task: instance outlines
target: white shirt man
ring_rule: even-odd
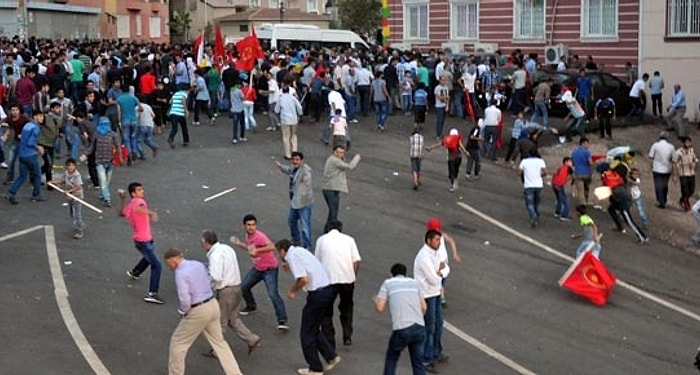
[[[339,309],[340,313],[340,319],[343,331],[343,343],[347,346],[352,345],[352,323],[354,285],[361,260],[355,240],[350,236],[342,233],[342,224],[339,220],[329,223],[329,232],[317,239],[315,250],[315,255],[330,276],[330,282],[336,296],[340,297]],[[335,331],[333,326],[331,309],[330,319],[325,320],[321,328],[328,338],[330,343],[335,347]]]
[[[532,152],[523,158],[520,163],[519,170],[519,174],[523,177],[524,197],[528,214],[530,218],[530,224],[532,228],[536,227],[539,223],[540,212],[539,208],[540,204],[543,185],[543,176],[547,175],[546,165],[543,159]]]
[[[500,122],[502,114],[500,109],[494,104],[488,106],[484,111],[484,126],[497,126]]]
[[[642,80],[641,78],[636,81],[635,82],[630,90],[629,96],[635,98],[640,98],[640,92],[643,92],[645,87],[645,83],[643,79]]]
[[[201,240],[202,246],[207,252],[209,276],[211,280],[212,288],[219,303],[220,313],[220,321],[223,329],[230,327],[238,337],[248,345],[249,354],[259,346],[261,338],[249,330],[239,318],[238,310],[242,298],[240,270],[235,252],[230,246],[218,242],[217,234],[212,231],[203,231]]]
[[[329,92],[328,97],[328,103],[331,111],[330,115],[333,116],[336,109],[341,109],[342,113],[341,114],[342,117],[346,117],[345,106],[345,101],[339,91],[334,89]]]

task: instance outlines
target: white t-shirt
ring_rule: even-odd
[[[347,121],[341,116],[337,118],[334,116],[331,120],[332,131],[332,135],[336,136],[345,136],[346,134],[347,125]]]
[[[644,91],[645,82],[641,79],[638,79],[633,85],[630,91],[629,97],[639,98],[640,96],[640,91]]]
[[[334,229],[317,239],[315,250],[315,255],[328,273],[330,277],[330,284],[347,284],[354,283],[356,279],[354,268],[354,263],[362,261],[355,241],[352,237]]]
[[[271,104],[275,103],[279,100],[280,92],[279,86],[276,81],[273,77],[273,79],[268,80],[268,100],[269,104]]]
[[[492,105],[484,109],[484,126],[498,126],[501,118],[501,111],[496,106]]]
[[[528,157],[521,160],[520,165],[520,169],[523,173],[523,184],[524,188],[543,188],[543,179],[541,173],[542,169],[546,168],[545,162],[542,158],[534,157]]]
[[[468,93],[472,93],[476,92],[474,87],[476,78],[476,74],[470,74],[466,71],[461,77],[463,81],[464,87],[470,92]]]
[[[441,85],[436,86],[434,91],[435,97],[435,108],[444,108],[448,105],[446,100],[442,100],[437,97],[441,95],[446,96],[450,95],[449,94],[449,90],[448,90],[447,86],[441,84]]]
[[[141,105],[144,111],[139,112],[137,106],[138,122],[139,126],[154,127],[154,113],[151,106],[142,102]]]
[[[335,115],[335,110],[336,109],[342,109],[341,117],[346,117],[345,106],[345,101],[340,93],[340,92],[334,90],[329,92],[328,97],[328,103],[331,111],[331,115]],[[334,110],[334,106],[335,104],[335,109]]]

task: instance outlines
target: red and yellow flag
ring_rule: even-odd
[[[610,273],[600,260],[593,255],[590,251],[586,251],[583,255],[578,258],[569,268],[559,281],[559,285],[571,291],[588,299],[595,304],[601,306],[605,305],[609,297],[616,282],[615,276]]]

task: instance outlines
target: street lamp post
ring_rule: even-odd
[[[280,23],[284,23],[284,15],[286,11],[286,9],[284,1],[281,0],[280,3],[279,9],[280,11]]]

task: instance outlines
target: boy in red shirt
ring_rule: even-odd
[[[563,157],[562,166],[560,166],[553,176],[551,181],[553,190],[556,197],[555,211],[554,216],[563,221],[570,221],[569,214],[569,208],[568,199],[565,187],[567,183],[572,181],[573,169],[573,160],[569,157]]]

